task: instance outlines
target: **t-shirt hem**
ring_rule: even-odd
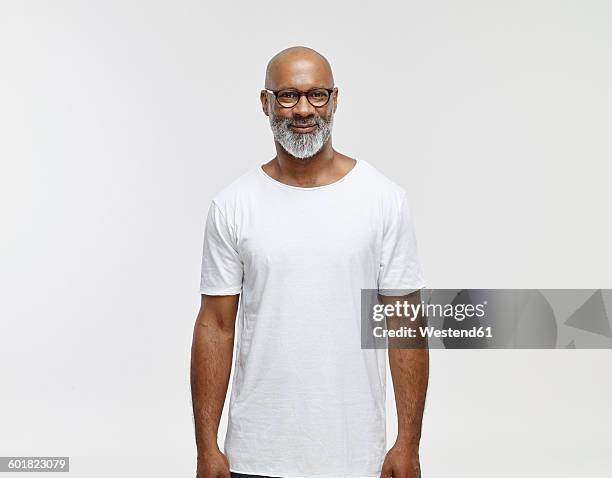
[[[418,290],[429,288],[429,284],[426,282],[420,282],[419,285],[387,287],[382,287],[378,288],[379,294],[385,296],[393,296],[398,294],[403,295],[402,291],[410,290],[414,292]]]
[[[286,478],[380,478],[380,473],[368,475],[341,475],[343,476],[335,475],[297,475],[284,473],[260,471],[241,471],[230,466],[230,472],[247,475],[251,475],[271,477]]]
[[[222,289],[218,289],[200,288],[200,292],[201,294],[210,295],[233,295],[240,294],[243,288],[239,287],[234,287],[232,288]]]

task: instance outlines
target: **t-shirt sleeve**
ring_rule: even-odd
[[[239,294],[242,289],[243,265],[237,249],[236,241],[225,217],[217,204],[213,201],[209,209],[204,234],[200,289],[201,294],[212,295],[230,295]]]
[[[384,219],[383,241],[378,280],[378,287],[380,295],[405,295],[419,289],[427,287],[418,255],[416,236],[406,192],[404,192],[401,200],[390,208]]]

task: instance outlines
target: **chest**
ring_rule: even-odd
[[[271,204],[255,209],[242,219],[238,232],[238,245],[239,253],[246,267],[261,265],[272,267],[325,267],[342,266],[361,261],[374,261],[379,253],[382,236],[382,226],[380,216],[374,206],[355,202],[345,202],[329,204],[314,204],[307,201],[303,201],[290,204]]]

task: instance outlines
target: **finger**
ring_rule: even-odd
[[[388,478],[392,476],[392,467],[388,466],[383,466],[383,467],[381,471],[380,478]]]

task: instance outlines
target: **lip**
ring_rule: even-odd
[[[304,133],[306,133],[311,132],[315,130],[317,126],[317,124],[312,124],[314,125],[307,126],[291,125],[290,128],[297,132]]]

